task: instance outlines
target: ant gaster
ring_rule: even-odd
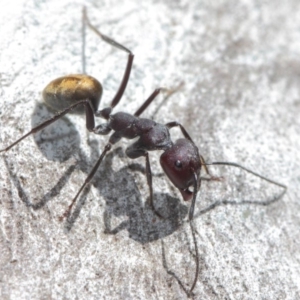
[[[165,124],[157,123],[150,119],[140,118],[140,116],[161,91],[174,92],[163,88],[156,89],[133,115],[123,112],[112,114],[113,109],[119,102],[122,97],[129,79],[134,56],[131,51],[119,43],[101,33],[90,23],[85,8],[83,8],[83,39],[85,35],[85,29],[86,25],[104,41],[128,54],[127,65],[120,86],[109,107],[98,110],[99,105],[102,94],[102,86],[98,80],[90,76],[83,74],[69,75],[55,79],[46,86],[43,92],[43,98],[47,106],[59,112],[53,117],[37,126],[0,152],[7,151],[30,135],[36,133],[64,116],[71,111],[79,112],[85,107],[86,127],[90,132],[101,135],[106,135],[113,132],[101,155],[61,218],[67,217],[70,213],[75,202],[82,191],[91,180],[99,167],[103,159],[113,146],[123,138],[130,139],[139,138],[126,149],[126,155],[132,159],[144,156],[146,167],[146,176],[150,195],[149,199],[151,207],[157,215],[161,217],[154,207],[152,177],[148,151],[159,150],[164,151],[160,157],[160,163],[165,173],[173,184],[179,191],[185,201],[191,200],[191,204],[188,217],[192,232],[196,255],[196,269],[194,281],[188,293],[191,294],[196,284],[199,271],[199,257],[195,234],[192,222],[197,194],[201,184],[200,170],[202,166],[211,180],[221,180],[210,175],[207,165],[227,165],[237,167],[280,187],[284,188],[284,192],[279,195],[278,199],[285,193],[286,186],[262,176],[238,164],[227,162],[215,162],[206,164],[197,147],[183,126],[176,121]],[[175,127],[179,127],[184,137],[174,142],[171,139],[169,130]],[[96,126],[94,116],[104,118],[106,122]],[[83,61],[84,59],[84,46],[83,48]]]

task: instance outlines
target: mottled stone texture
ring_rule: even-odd
[[[263,175],[287,185],[289,190],[282,199],[267,206],[258,205],[272,199],[281,192],[279,188],[235,168],[214,166],[209,169],[213,174],[224,178],[223,182],[203,182],[195,210],[196,237],[200,255],[200,274],[194,293],[194,299],[300,299],[300,203],[299,199],[300,169],[300,4],[298,0],[276,1],[170,1],[96,1],[85,1],[92,23],[104,33],[122,43],[135,53],[134,65],[126,93],[116,110],[134,112],[156,87],[175,87],[183,81],[184,87],[171,97],[155,112],[164,97],[159,97],[143,115],[162,123],[176,120],[184,125],[207,161],[231,161],[239,163]],[[187,295],[177,280],[187,289],[193,282],[195,267],[193,242],[189,226],[186,222],[189,203],[184,203],[159,166],[159,153],[151,152],[154,186],[155,204],[165,219],[158,220],[146,203],[148,195],[143,159],[131,160],[124,156],[128,141],[119,143],[100,168],[88,190],[84,193],[69,219],[60,223],[59,219],[78,190],[103,148],[108,138],[87,133],[83,116],[72,115],[26,140],[0,157],[0,299],[186,299]],[[0,6],[0,149],[5,146],[51,115],[41,100],[41,92],[50,81],[62,75],[81,73],[81,4],[70,0],[36,1],[12,0]],[[104,85],[101,107],[108,105],[119,85],[126,63],[126,54],[104,43],[91,32],[87,32],[86,71]],[[172,129],[172,138],[181,137],[178,129]],[[215,209],[206,209],[217,202]],[[226,205],[226,199],[234,202]]]

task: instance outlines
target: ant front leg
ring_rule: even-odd
[[[193,220],[194,209],[198,191],[200,190],[201,182],[200,172],[202,164],[205,164],[203,157],[200,156],[198,148],[193,141],[183,126],[175,120],[174,122],[170,122],[165,125],[168,129],[175,127],[179,127],[185,139],[178,139],[175,143],[168,147],[162,155],[160,161],[164,171],[174,185],[179,190],[182,195],[184,200],[187,201],[191,200],[191,204],[189,212],[189,220]],[[193,191],[188,190],[193,185]],[[210,175],[208,169],[205,168],[206,172]]]
[[[223,180],[223,177],[222,176],[220,177],[215,176],[211,175],[211,174],[204,159],[202,155],[200,155],[200,158],[201,166],[203,166],[206,173],[209,177],[210,178],[205,177],[201,177],[201,180],[212,181],[219,181],[219,182]]]

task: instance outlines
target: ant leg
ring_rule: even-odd
[[[91,180],[95,174],[107,152],[111,150],[112,146],[113,145],[120,141],[121,137],[118,133],[114,132],[110,137],[109,140],[104,149],[98,160],[85,180],[85,181],[79,190],[66,211],[64,213],[59,219],[61,220],[69,215],[72,208],[81,192],[85,188],[87,184],[89,184]],[[102,134],[108,134],[103,132]],[[96,130],[99,126],[95,128]]]
[[[129,158],[134,159],[143,156],[145,157],[146,167],[146,174],[147,182],[149,189],[149,203],[152,209],[156,214],[158,217],[162,218],[162,217],[156,210],[154,205],[153,196],[153,191],[152,174],[149,157],[149,153],[148,152],[144,150],[138,149],[139,143],[138,141],[130,145],[126,150],[126,154]]]
[[[157,114],[158,112],[161,108],[167,101],[170,97],[184,86],[184,81],[183,81],[179,83],[176,87],[169,90],[168,91],[167,95],[165,96],[161,102],[156,108],[150,118],[153,120]]]
[[[195,287],[198,279],[199,271],[199,263],[200,261],[199,256],[199,252],[196,239],[196,231],[194,227],[193,220],[189,222],[194,244],[195,252],[195,260],[196,266],[195,271],[195,275],[193,283],[190,289],[188,290],[183,284],[176,274],[168,268],[165,252],[163,239],[161,239],[162,250],[162,254],[163,266],[168,274],[175,278],[178,283],[189,298],[193,296],[193,290]]]
[[[207,166],[207,165],[202,155],[199,155],[200,157],[201,166],[203,166],[206,173],[209,177],[210,178],[203,178],[203,180],[205,180],[212,181],[210,180],[217,181],[222,181],[223,179],[223,177],[218,177],[211,175],[211,174],[208,169]]]
[[[146,100],[141,106],[134,114],[134,116],[139,117],[151,103],[158,95],[162,90],[166,90],[163,88],[157,88],[159,89],[155,89],[154,91]]]
[[[93,131],[95,126],[94,116],[93,111],[93,106],[90,100],[89,99],[85,99],[78,102],[70,106],[39,125],[31,129],[31,130],[16,141],[7,147],[1,150],[0,151],[1,152],[7,151],[24,139],[30,135],[35,133],[39,131],[58,120],[72,110],[81,105],[84,105],[86,110],[86,126],[89,131]]]
[[[139,117],[146,109],[152,102],[160,92],[166,92],[167,94],[166,98],[170,97],[173,93],[177,92],[183,85],[183,81],[180,85],[173,89],[169,89],[165,88],[162,87],[155,90],[134,114],[134,116]],[[159,109],[158,107],[157,111]]]
[[[110,106],[112,110],[119,102],[122,97],[128,82],[130,74],[132,68],[132,64],[134,56],[130,50],[124,46],[114,40],[103,34],[94,26],[91,24],[86,11],[86,7],[83,7],[83,22],[93,31],[104,41],[113,46],[119,49],[128,53],[128,59],[126,68],[119,89],[113,99]],[[101,116],[107,119],[108,119],[108,114],[106,113],[100,113],[103,111],[99,111],[95,113],[97,116]]]
[[[198,192],[200,189],[201,185],[201,181],[200,177],[198,177],[196,172],[194,171],[196,170],[192,170],[193,174],[193,178],[194,182],[193,187],[193,197],[191,203],[191,205],[189,211],[189,220],[192,220],[193,218],[195,205]]]
[[[196,259],[196,264],[195,277],[191,288],[189,292],[189,296],[192,295],[192,292],[197,282],[198,277],[199,273],[199,255],[197,243],[195,235],[195,231],[193,221],[194,209],[197,196],[199,189],[200,191],[201,183],[201,179],[198,177],[196,172],[194,171],[196,170],[192,170],[193,172],[194,185],[193,190],[193,197],[189,212],[189,221],[192,234],[193,238],[194,245],[195,249],[196,256],[195,261]]]
[[[149,196],[150,194],[149,201],[150,205],[152,209],[159,218],[163,218],[163,216],[155,209],[153,197],[153,188],[152,177],[152,173],[149,159],[149,155],[147,151],[144,155],[145,156],[146,164],[146,173],[147,181],[149,189]]]
[[[147,184],[148,182],[150,200],[149,200],[151,207],[152,208],[154,212],[156,212],[155,207],[154,209],[153,196],[153,190],[152,175],[150,163],[149,158],[149,153],[147,152],[143,155],[145,156],[146,166],[146,170]]]
[[[201,166],[202,164],[207,175],[209,175],[211,178],[211,175],[208,169],[204,159],[202,155],[200,155],[200,158]]]
[[[180,127],[180,129],[185,138],[192,142],[195,146],[195,144],[185,129],[179,122],[175,121],[171,122],[170,122],[166,124],[165,125],[170,129],[174,127]]]
[[[196,264],[195,277],[191,289],[190,287],[189,295],[187,296],[192,296],[192,292],[196,285],[198,279],[199,271],[199,253],[196,239],[194,226],[193,221],[194,220],[190,219],[190,226],[192,234],[195,250],[195,258]]]
[[[82,191],[91,180],[99,167],[103,159],[107,153],[107,152],[111,150],[112,144],[110,143],[108,143],[105,147],[103,151],[98,160],[88,175],[83,184],[80,188],[76,195],[73,199],[71,203],[68,207],[64,214],[59,218],[61,222],[61,220],[69,215],[72,208],[76,201],[78,197]]]

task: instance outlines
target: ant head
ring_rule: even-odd
[[[195,172],[198,178],[200,174],[201,164],[198,149],[195,144],[191,141],[187,139],[178,139],[172,147],[168,149],[161,155],[160,160],[161,165],[164,171],[176,188],[178,188],[182,195],[185,201],[189,200],[193,197],[193,193],[188,188],[194,184],[195,178]]]

